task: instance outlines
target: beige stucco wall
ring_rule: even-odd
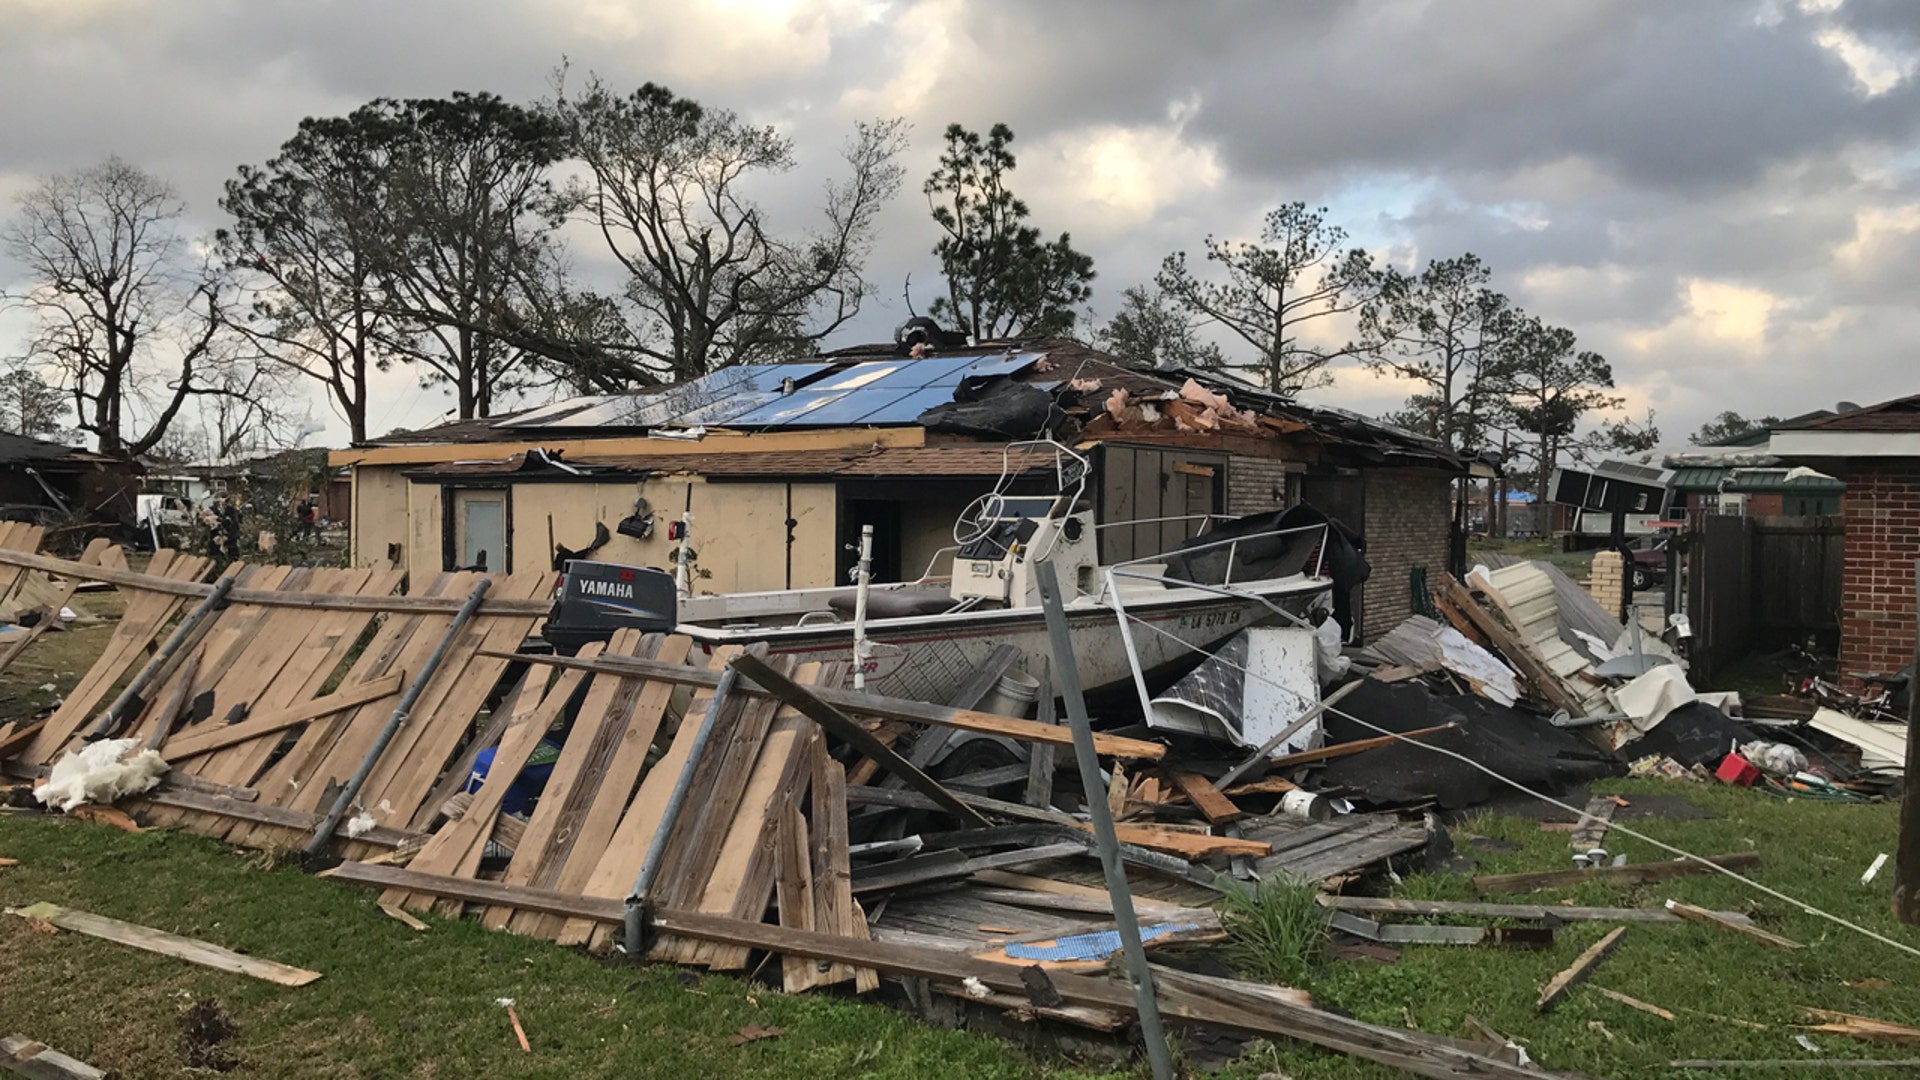
[[[408,527],[408,485],[399,466],[358,466],[352,472],[353,500],[350,518],[351,556],[354,566],[384,565],[388,558],[388,545],[396,543],[405,545]],[[403,551],[398,565],[408,565],[407,553]]]
[[[672,570],[674,544],[667,539],[668,525],[692,504],[695,592],[737,592],[832,585],[836,520],[835,491],[831,483],[742,482],[709,483],[703,479],[680,477],[643,482],[617,481],[518,483],[511,488],[509,523],[511,569],[516,572],[550,566],[554,543],[578,550],[592,542],[595,522],[604,523],[614,535],[595,555],[595,559]],[[404,483],[402,509],[356,528],[356,550],[383,557],[389,541],[404,543],[404,564],[415,583],[427,582],[444,569],[442,485],[437,482]],[[645,541],[615,532],[618,522],[632,513],[636,496],[647,498],[656,516],[655,534]],[[789,553],[787,527],[789,487],[795,524]],[[385,482],[363,488],[391,502]],[[376,470],[361,467],[362,480]]]
[[[901,574],[904,579],[915,579],[928,569],[930,561],[943,549],[954,547],[953,535],[956,518],[973,499],[954,497],[901,503]],[[932,568],[936,575],[951,574],[952,552],[946,552]]]

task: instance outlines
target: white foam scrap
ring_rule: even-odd
[[[140,742],[134,738],[97,741],[67,754],[54,764],[45,783],[33,793],[39,802],[66,811],[85,803],[110,804],[123,797],[143,793],[155,787],[170,766],[157,751],[140,748]]]
[[[506,1008],[516,1005],[516,999],[508,997],[501,997],[496,999],[496,1006]]]
[[[1860,880],[1863,885],[1870,883],[1884,866],[1890,856],[1886,853],[1880,853],[1865,872]]]
[[[976,977],[966,976],[963,981],[964,988],[969,997],[976,999],[984,999],[990,996],[991,990]]]
[[[373,830],[378,825],[378,821],[372,816],[371,811],[363,810],[348,820],[345,826],[345,833],[348,838],[357,838]]]
[[[56,684],[52,683],[45,683],[38,687],[39,692],[50,693],[57,690]]]

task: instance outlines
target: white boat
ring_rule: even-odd
[[[1055,452],[1055,491],[1039,495],[1014,494],[1015,470],[1009,465],[992,491],[978,500],[956,522],[952,575],[894,584],[678,597],[673,628],[705,650],[758,643],[797,661],[846,661],[849,680],[875,692],[928,701],[947,701],[1005,644],[1037,659],[1051,652],[1033,568],[1051,561],[1061,586],[1081,682],[1090,694],[1132,683],[1135,675],[1130,649],[1147,680],[1176,675],[1248,625],[1297,620],[1311,600],[1334,587],[1324,568],[1325,524],[1245,534],[1221,522],[1172,553],[1102,567],[1095,557],[1097,529],[1139,522],[1094,523],[1083,505],[1087,460],[1065,447],[1043,441],[1009,445],[1008,456],[1037,447]],[[660,597],[662,572],[613,567],[625,580],[655,574],[651,587],[610,587],[593,579],[610,564],[570,565],[562,601],[610,612],[646,607],[645,595]],[[1123,633],[1123,609],[1132,634]]]

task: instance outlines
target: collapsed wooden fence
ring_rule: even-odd
[[[55,613],[84,580],[111,582],[126,596],[125,610],[94,663],[52,714],[32,724],[0,724],[0,764],[17,776],[41,777],[68,752],[103,734],[140,741],[171,763],[165,782],[134,805],[150,821],[261,849],[327,845],[342,879],[383,888],[382,901],[454,915],[475,910],[489,927],[602,950],[616,943],[627,896],[657,832],[665,828],[650,956],[720,970],[744,970],[756,950],[777,953],[789,992],[841,983],[870,991],[883,970],[961,993],[959,979],[973,975],[998,1007],[1112,1029],[1131,1007],[1131,990],[1095,976],[1099,962],[1017,962],[1007,950],[895,931],[875,942],[850,867],[849,771],[862,783],[879,769],[913,790],[861,786],[863,799],[945,813],[971,829],[989,813],[1017,824],[973,829],[976,835],[1045,831],[1049,842],[1004,856],[891,862],[866,882],[979,878],[993,894],[1099,913],[1098,891],[998,869],[1084,852],[1091,839],[1055,809],[948,792],[888,746],[901,727],[972,730],[1049,748],[1072,742],[1065,727],[838,690],[844,670],[724,648],[708,652],[683,636],[622,631],[568,659],[516,654],[549,607],[550,574],[443,573],[408,595],[398,570],[230,565],[163,549],[137,574],[116,548],[97,543],[77,562],[37,555],[38,527],[0,523],[0,599],[31,573],[51,574]],[[1433,1038],[1354,1022],[1314,1009],[1294,992],[1163,970],[1162,1006],[1169,1014],[1271,1036],[1289,1036],[1432,1076],[1537,1076],[1542,1074]],[[1195,852],[1247,851],[1341,871],[1423,843],[1424,832],[1381,821],[1293,826],[1269,818],[1254,840],[1132,826],[1133,858],[1156,858],[1181,869]],[[1210,910],[1142,900],[1143,922],[1161,924],[1163,945],[1218,931]],[[530,814],[507,813],[517,778],[538,758],[552,767]],[[1138,761],[1163,755],[1159,744],[1099,734],[1099,753]],[[667,807],[705,719],[713,725],[677,817]],[[45,616],[0,645],[0,670],[53,622]],[[327,811],[361,772],[352,818],[335,825]],[[745,690],[724,691],[727,666],[757,673]],[[940,889],[920,909],[938,928]],[[483,597],[464,622],[460,609],[484,584]],[[488,750],[492,761],[476,781],[476,760]],[[860,724],[837,707],[876,718]]]

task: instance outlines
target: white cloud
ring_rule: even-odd
[[[1914,66],[1912,58],[1898,56],[1864,40],[1852,32],[1839,27],[1828,27],[1815,36],[1818,44],[1835,55],[1844,63],[1862,91],[1869,97],[1876,97],[1887,93],[1897,87],[1912,73]]]

